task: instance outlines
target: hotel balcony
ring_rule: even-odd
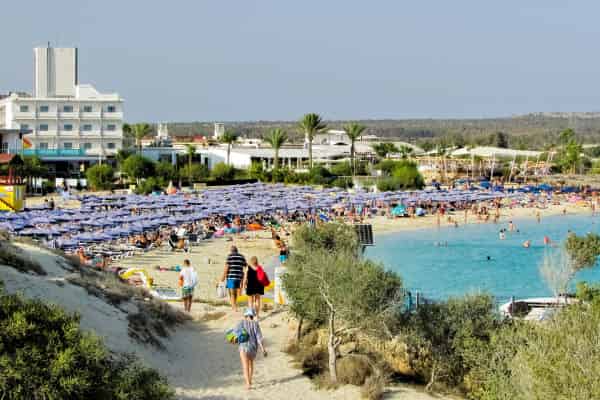
[[[53,137],[58,136],[58,131],[54,129],[52,130],[42,131],[38,130],[34,132],[35,135],[45,137]]]
[[[34,111],[28,112],[23,112],[17,111],[14,116],[16,120],[17,119],[35,119],[36,117],[36,115]]]
[[[83,119],[97,120],[101,118],[102,114],[101,112],[80,112],[80,118]]]
[[[81,137],[100,137],[102,136],[102,132],[99,130],[93,130],[89,131],[81,131],[80,134]]]
[[[62,137],[79,137],[80,135],[79,131],[75,129],[70,131],[64,130],[59,131],[59,136]]]
[[[56,119],[58,116],[58,112],[56,111],[49,111],[47,112],[38,112],[37,114],[37,118],[40,119]]]
[[[101,116],[105,119],[123,120],[123,112],[108,112],[104,111]]]
[[[71,112],[62,112],[62,111],[58,113],[58,117],[62,119],[78,119],[79,117],[79,113],[75,111]]]

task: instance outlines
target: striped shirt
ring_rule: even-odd
[[[231,253],[227,258],[226,262],[228,266],[227,279],[233,280],[237,280],[241,281],[243,278],[243,269],[247,264],[245,259],[243,255],[238,253]]]

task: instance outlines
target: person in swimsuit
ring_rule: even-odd
[[[256,318],[258,321],[259,314],[261,307],[261,296],[264,295],[264,286],[258,281],[257,274],[257,270],[259,266],[257,258],[258,257],[252,256],[248,265],[244,271],[244,276],[243,287],[245,288],[248,299],[248,308],[254,309],[256,313]]]
[[[256,319],[256,314],[253,308],[247,308],[244,313],[244,318],[241,322],[241,326],[248,334],[248,341],[239,344],[239,349],[241,364],[246,384],[246,389],[250,390],[252,386],[252,380],[254,369],[254,363],[259,347],[265,357],[267,356],[267,352],[263,344],[263,337],[259,323]]]

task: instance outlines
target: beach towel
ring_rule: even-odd
[[[237,326],[226,331],[226,339],[229,343],[234,344],[238,344],[248,342],[249,338],[248,332],[244,328],[240,322]]]

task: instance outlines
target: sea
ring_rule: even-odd
[[[561,246],[570,230],[580,236],[589,232],[600,233],[600,216],[587,215],[560,215],[542,218],[540,224],[533,218],[513,220],[515,231],[507,232],[504,240],[500,240],[499,233],[502,228],[508,229],[508,222],[471,224],[454,227],[429,228],[375,235],[375,245],[366,249],[365,256],[373,260],[381,262],[389,269],[398,272],[403,280],[404,286],[413,293],[417,291],[426,298],[441,300],[470,293],[490,293],[499,302],[507,301],[512,297],[516,298],[549,296],[553,294],[540,274],[539,267],[546,252],[557,250],[544,244],[544,236],[549,237],[555,245]],[[572,283],[573,291],[576,281],[600,282],[600,265],[596,264],[593,268],[583,270],[577,273]],[[525,240],[531,240],[530,248],[522,247]]]

